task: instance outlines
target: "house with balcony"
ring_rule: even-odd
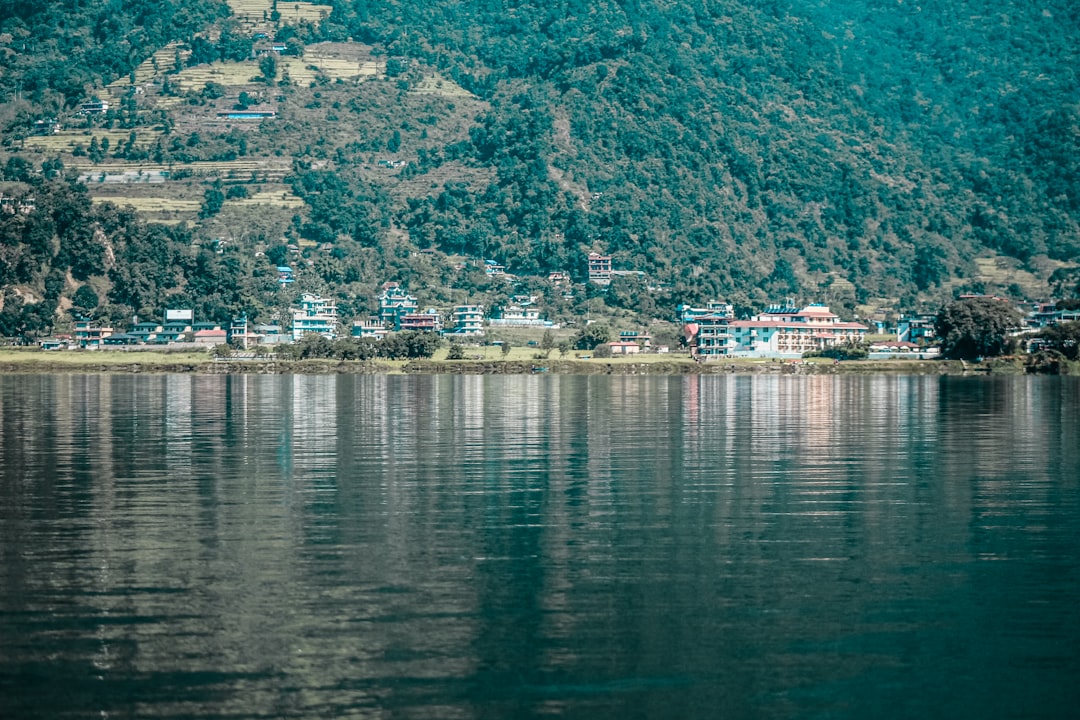
[[[932,341],[936,336],[935,326],[936,316],[928,314],[906,316],[902,315],[898,321],[897,330],[897,341],[902,342],[910,342],[915,343]]]
[[[732,348],[732,338],[730,328],[732,321],[731,316],[724,314],[714,314],[710,315],[697,315],[692,322],[685,323],[684,330],[687,343],[690,349],[691,357],[700,362],[707,362],[725,358],[730,355]]]
[[[95,99],[91,99],[80,104],[78,112],[83,115],[98,114],[102,114],[107,113],[110,107],[109,102]]]
[[[612,257],[608,255],[604,255],[594,252],[590,252],[587,258],[588,266],[588,274],[589,282],[600,285],[606,285],[610,284],[612,273]]]
[[[405,315],[418,312],[418,300],[406,292],[395,282],[388,282],[383,285],[383,289],[379,299],[380,312],[379,317],[385,327],[397,330],[401,330],[401,320]]]
[[[385,337],[389,332],[386,326],[379,317],[373,316],[366,319],[353,321],[351,335],[354,338],[368,338],[379,340]]]
[[[638,345],[644,353],[651,350],[652,344],[652,339],[650,335],[643,331],[635,330],[624,330],[619,332],[619,338],[618,343],[631,342]]]
[[[253,332],[250,328],[249,322],[246,313],[232,319],[227,334],[227,341],[246,350],[251,346],[259,344],[261,337],[257,332]]]
[[[691,323],[696,322],[698,318],[708,316],[718,316],[732,318],[734,317],[733,305],[717,301],[709,301],[702,307],[696,307],[684,304],[677,306],[678,317],[682,323]]]
[[[84,349],[97,349],[103,346],[103,340],[113,334],[113,329],[108,327],[103,327],[95,325],[93,321],[86,318],[75,321],[74,341],[75,346]]]
[[[538,308],[516,304],[511,304],[502,309],[499,316],[489,319],[489,324],[493,326],[542,327],[553,327],[553,323],[541,317]]]
[[[860,342],[865,338],[868,328],[860,323],[842,321],[823,304],[810,304],[800,309],[787,305],[776,305],[749,320],[737,320],[729,323],[730,341],[730,355],[744,357],[799,358],[806,352],[822,350],[827,347]]]
[[[484,321],[484,310],[482,305],[461,305],[453,308],[452,316],[453,328],[451,332],[456,335],[482,335],[484,331],[483,325]]]
[[[399,329],[403,331],[434,332],[440,332],[442,328],[442,323],[440,315],[437,309],[433,308],[429,308],[422,312],[405,314],[401,317]]]
[[[313,293],[303,293],[299,301],[299,308],[292,308],[292,329],[291,336],[293,341],[299,341],[305,335],[315,333],[332,340],[337,338],[338,321],[336,304],[331,300],[324,298]]]

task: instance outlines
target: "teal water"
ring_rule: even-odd
[[[279,718],[1067,718],[1080,709],[1080,386],[1075,378],[158,376],[0,376],[0,718]]]

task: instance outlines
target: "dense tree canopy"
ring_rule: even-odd
[[[44,214],[11,219],[0,247],[0,286],[31,286],[17,314],[50,317],[37,301],[93,284],[103,314],[141,313],[182,298],[219,317],[248,302],[258,310],[276,304],[270,259],[292,261],[291,244],[321,290],[335,290],[343,306],[361,310],[382,278],[422,287],[436,300],[498,289],[471,263],[493,257],[517,275],[540,277],[557,270],[585,280],[584,254],[593,249],[614,255],[616,267],[644,274],[619,276],[605,292],[590,287],[576,300],[547,295],[548,309],[571,313],[585,300],[642,318],[665,317],[676,304],[722,298],[748,309],[788,296],[826,301],[846,313],[879,297],[906,308],[978,289],[975,258],[1011,258],[1017,271],[1075,292],[1074,262],[1080,257],[1080,109],[1075,92],[1075,68],[1080,65],[1080,6],[1070,0],[880,3],[869,0],[807,0],[686,2],[579,0],[553,4],[434,0],[410,4],[331,0],[333,11],[319,23],[275,26],[275,36],[292,54],[321,41],[364,41],[386,76],[355,84],[317,75],[309,86],[288,84],[286,63],[269,53],[254,61],[243,90],[209,81],[192,88],[173,75],[183,64],[245,60],[259,50],[251,26],[231,16],[221,0],[0,2],[0,127],[4,182],[60,181],[64,163],[18,148],[43,118],[67,114],[172,40],[183,41],[186,55],[142,90],[169,99],[144,103],[130,87],[105,117],[78,121],[124,132],[81,144],[64,161],[176,163],[293,158],[286,184],[305,206],[231,232],[228,205],[249,195],[245,185],[173,173],[178,194],[203,200],[187,225],[149,229],[124,211],[90,207],[85,192],[61,183],[38,198]],[[278,116],[255,132],[207,121],[217,108],[277,102]],[[461,269],[414,257],[419,248],[468,258]],[[455,82],[472,95],[419,92],[418,83]],[[206,242],[224,234],[236,243],[217,256]],[[395,157],[394,172],[371,169],[384,154]],[[178,122],[176,107],[199,109]],[[69,271],[75,285],[56,284]]]
[[[992,357],[1004,354],[1012,347],[1010,332],[1019,328],[1022,321],[1020,314],[1011,303],[994,298],[976,297],[956,300],[944,306],[937,315],[935,329],[941,341],[942,355],[949,358],[971,360],[981,357]]]

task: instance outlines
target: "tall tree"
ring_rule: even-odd
[[[1018,310],[1007,301],[986,297],[960,299],[943,306],[936,317],[935,330],[941,340],[942,354],[946,357],[956,359],[971,359],[1003,355],[1012,348],[1010,332],[1020,327],[1023,318]]]

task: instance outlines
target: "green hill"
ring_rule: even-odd
[[[722,297],[748,308],[789,295],[844,308],[932,306],[962,289],[1034,297],[1047,295],[1049,275],[1080,260],[1080,99],[1077,82],[1080,10],[1069,0],[888,3],[848,0],[509,3],[469,2],[282,4],[267,2],[112,3],[101,1],[56,3],[0,2],[0,123],[8,193],[85,197],[61,187],[60,174],[81,178],[93,200],[74,221],[86,251],[111,260],[85,263],[59,228],[48,243],[29,241],[26,228],[6,228],[0,278],[19,309],[50,295],[64,309],[84,283],[95,289],[105,315],[153,311],[168,301],[193,301],[206,314],[269,313],[281,300],[266,281],[276,261],[297,264],[301,284],[334,292],[350,311],[364,313],[379,282],[400,279],[430,304],[478,297],[494,303],[510,291],[486,278],[472,263],[493,257],[547,300],[549,313],[569,316],[588,306],[647,317],[668,315],[673,304]],[[618,268],[645,272],[567,300],[541,279],[560,269],[583,281],[588,250],[611,253]],[[123,223],[122,237],[167,246],[131,269],[106,223]],[[80,114],[81,103],[92,98],[109,102],[107,112]],[[134,208],[135,215],[109,210],[103,200]]]

